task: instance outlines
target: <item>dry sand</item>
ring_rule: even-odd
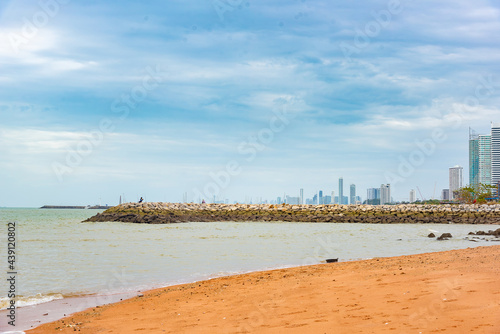
[[[59,321],[42,325],[28,333],[125,333],[367,333],[500,333],[500,245],[470,249],[350,262],[326,264],[245,274],[149,291],[143,296],[78,313]]]

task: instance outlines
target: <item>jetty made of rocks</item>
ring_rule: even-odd
[[[147,202],[148,203],[126,203],[113,207],[86,220],[85,222],[94,222],[115,221],[137,223],[160,224],[172,223],[193,222],[236,221],[240,222],[253,221],[313,222],[324,223],[443,223],[466,224],[500,224],[500,204],[481,205],[467,204],[424,205],[418,204],[384,205],[290,205],[282,204],[278,205],[260,204],[208,204]]]

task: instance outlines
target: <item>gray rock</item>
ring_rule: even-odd
[[[444,233],[439,237],[438,236],[437,240],[447,240],[453,237],[452,236],[450,233]]]

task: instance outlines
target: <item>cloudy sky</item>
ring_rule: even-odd
[[[117,204],[120,195],[130,202],[143,195],[148,201],[181,201],[185,192],[190,200],[215,197],[239,201],[258,198],[273,199],[284,194],[296,196],[302,187],[307,198],[319,190],[338,193],[338,177],[344,177],[345,194],[350,183],[356,184],[358,193],[366,199],[366,189],[391,182],[394,200],[407,200],[409,190],[418,186],[425,198],[438,197],[442,188],[448,188],[448,168],[455,165],[464,166],[464,183],[468,182],[468,126],[481,133],[489,133],[490,121],[500,121],[500,10],[498,2],[481,0],[401,1],[245,0],[154,1],[4,0],[0,4],[0,206],[37,206],[45,204]]]

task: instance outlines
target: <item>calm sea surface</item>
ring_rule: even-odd
[[[363,224],[220,222],[212,223],[190,223],[163,225],[149,225],[113,222],[97,223],[80,223],[85,219],[101,211],[84,210],[0,209],[1,237],[0,261],[3,273],[7,272],[7,222],[17,221],[17,291],[20,296],[18,306],[32,305],[76,295],[93,294],[111,294],[188,282],[224,275],[259,270],[320,263],[328,258],[337,258],[341,261],[412,254],[490,245],[494,243],[483,241],[475,243],[464,239],[469,231],[496,229],[500,226],[488,225],[445,225],[441,224],[413,225],[402,224],[382,225]],[[0,307],[5,308],[7,304],[7,283],[5,279],[0,279]],[[426,238],[430,231],[437,233],[451,232],[453,236],[452,240],[442,241]]]

